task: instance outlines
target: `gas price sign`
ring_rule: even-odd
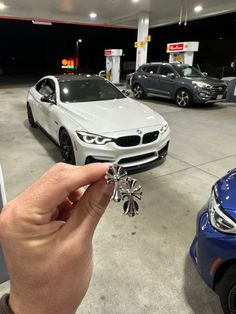
[[[61,68],[64,69],[69,69],[71,70],[75,69],[75,63],[76,65],[75,59],[63,59],[61,62]]]

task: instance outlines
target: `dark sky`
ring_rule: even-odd
[[[135,61],[136,53],[134,46],[137,36],[137,30],[96,27],[92,27],[64,24],[55,24],[48,26],[33,25],[30,21],[24,21],[6,20],[2,19],[0,22],[0,36],[1,40],[0,59],[0,65],[11,71],[29,72],[42,70],[47,71],[56,71],[59,67],[62,58],[69,57],[74,57],[76,52],[75,43],[78,38],[82,38],[83,42],[79,48],[79,56],[81,68],[85,71],[98,71],[105,68],[105,59],[103,55],[104,49],[111,48],[123,48],[125,56],[123,57],[123,61]],[[200,41],[199,51],[195,56],[195,64],[199,64],[203,67],[212,67],[228,65],[233,61],[236,55],[236,13],[229,14],[191,22],[188,22],[187,26],[177,24],[153,29],[149,29],[153,39],[149,45],[148,61],[161,61],[168,60],[168,56],[166,53],[166,44],[170,42],[185,41]]]

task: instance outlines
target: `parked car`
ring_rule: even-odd
[[[195,265],[200,274],[209,287],[215,290],[219,295],[224,312],[228,314],[236,313],[236,192],[236,169],[233,169],[221,179],[216,182],[212,189],[211,195],[206,205],[200,211],[197,218],[197,226],[196,235],[190,249],[190,254]]]
[[[140,99],[150,94],[165,98],[174,99],[179,107],[186,107],[194,103],[212,103],[222,101],[226,98],[226,83],[218,79],[208,77],[195,68],[189,65],[180,63],[163,63],[159,62],[157,63],[150,63],[142,65],[133,75],[131,81],[131,88],[136,98]]]
[[[67,163],[84,165],[92,162],[105,161],[122,164],[126,168],[135,168],[150,165],[167,156],[170,132],[168,124],[163,117],[145,105],[130,98],[125,95],[109,81],[96,75],[62,75],[60,76],[47,76],[38,81],[29,91],[27,99],[27,103],[28,121],[32,127],[38,125],[47,132],[50,136],[60,147],[62,156]]]

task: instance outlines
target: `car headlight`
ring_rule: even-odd
[[[169,126],[168,125],[167,121],[163,121],[161,125],[160,131],[158,131],[162,134],[166,132]]]
[[[209,217],[211,225],[216,229],[221,232],[227,233],[236,234],[236,222],[226,214],[221,206],[218,201],[215,194],[215,190],[213,188],[209,202]]]
[[[211,85],[204,82],[198,81],[192,81],[192,84],[200,88],[205,89],[210,89],[212,86]]]
[[[107,144],[109,142],[114,141],[112,140],[114,139],[110,138],[95,134],[86,132],[76,131],[78,132],[76,132],[79,138],[86,143],[90,144],[103,145]]]

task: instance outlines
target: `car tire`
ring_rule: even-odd
[[[191,97],[192,99],[190,92],[188,90],[184,89],[181,89],[176,92],[176,94],[175,98],[176,104],[180,107],[187,107],[191,105]]]
[[[235,264],[233,265],[232,265],[226,270],[221,279],[216,285],[215,290],[219,296],[224,313],[227,314],[236,313],[236,264]]]
[[[33,115],[30,105],[27,103],[27,113],[28,121],[30,125],[32,128],[36,128],[37,125],[36,125]]]
[[[65,129],[62,129],[60,132],[59,140],[60,144],[60,148],[61,154],[63,159],[66,163],[75,165],[75,158],[74,151],[73,147],[72,142],[68,133]]]
[[[140,99],[144,98],[145,94],[144,95],[144,91],[141,85],[139,84],[135,84],[133,88],[133,93],[135,98]]]

